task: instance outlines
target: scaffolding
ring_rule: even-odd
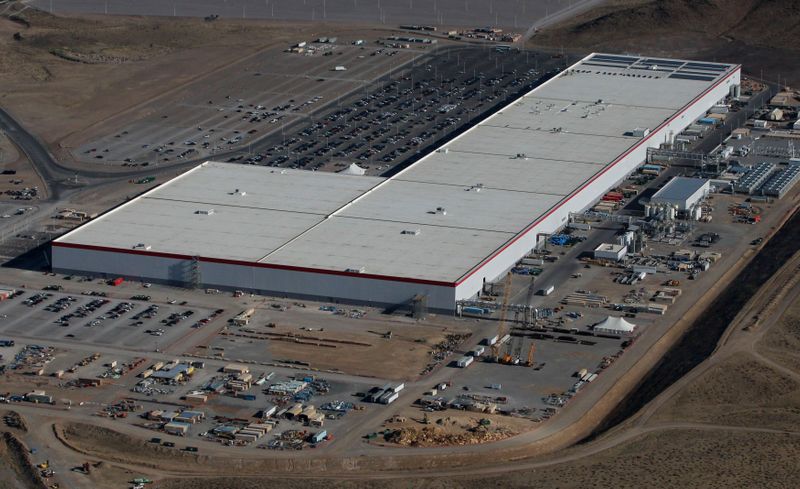
[[[200,263],[200,257],[196,255],[192,257],[190,272],[190,283],[193,289],[197,289],[201,288],[202,284],[201,268]]]
[[[715,166],[718,172],[722,158],[720,154],[710,155],[703,153],[692,152],[665,148],[657,148],[649,147],[647,150],[646,162],[649,163],[666,160],[685,160],[693,162],[695,166],[699,167],[703,172],[708,165]]]

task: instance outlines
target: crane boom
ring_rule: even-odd
[[[500,342],[506,333],[506,324],[509,300],[510,299],[512,276],[511,272],[509,271],[504,279],[503,294],[498,325],[498,332],[497,336],[498,340],[492,347],[492,355],[496,363],[500,360]]]
[[[533,366],[534,355],[535,349],[535,344],[532,340],[529,348],[527,357],[526,366],[531,367]]]

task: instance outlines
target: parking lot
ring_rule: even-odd
[[[490,47],[442,48],[433,55],[418,59],[403,71],[390,77],[370,91],[357,92],[289,130],[273,134],[249,148],[247,153],[231,157],[227,160],[262,165],[332,171],[338,171],[355,162],[370,174],[388,175],[424,155],[447,139],[453,137],[505,104],[549,78],[556,67],[563,65],[564,60],[535,52],[499,49]]]
[[[502,50],[492,47],[443,47],[430,54],[411,48],[391,48],[376,43],[358,47],[342,43],[335,45],[325,44],[312,55],[270,52],[238,65],[235,70],[200,90],[185,90],[165,103],[153,104],[142,112],[146,115],[76,149],[76,157],[87,161],[134,166],[148,166],[205,158],[257,165],[338,171],[355,162],[372,175],[389,175],[419,158],[447,139],[456,136],[495,110],[549,78],[566,60],[532,51]]]
[[[328,57],[321,51],[312,56],[282,52],[284,48],[269,49],[232,66],[223,73],[201,83],[193,84],[166,99],[149,103],[138,112],[142,117],[120,121],[112,132],[94,137],[74,150],[75,157],[88,162],[130,166],[147,166],[208,157],[237,148],[247,148],[251,142],[271,131],[280,133],[287,125],[305,118],[318,107],[371,82],[376,78],[420,55],[422,51],[385,49],[380,46],[354,46],[345,41],[338,45],[326,45]],[[333,71],[336,66],[346,66],[346,71]]]
[[[195,327],[205,326],[200,322],[214,315],[214,310],[182,307],[178,305],[156,305],[140,300],[128,300],[110,299],[100,296],[67,294],[56,291],[28,291],[21,296],[0,303],[0,333],[20,336],[73,341],[101,345],[113,345],[143,351],[155,351],[173,343]]]

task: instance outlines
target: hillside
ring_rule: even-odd
[[[800,0],[611,0],[606,4],[541,32],[530,41],[530,46],[574,50],[625,52],[704,59],[742,63],[746,71],[758,76],[763,72],[765,78],[776,80],[780,77],[796,85],[800,82],[800,70],[794,62],[800,50],[796,34],[800,29]]]

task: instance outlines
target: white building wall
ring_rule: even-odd
[[[417,294],[427,295],[427,308],[434,311],[452,311],[455,303],[455,287],[352,276],[278,269],[256,266],[200,261],[200,281],[203,287],[246,290],[268,295],[294,297],[328,301],[388,306],[408,303]],[[52,247],[53,270],[93,274],[109,277],[122,276],[131,279],[161,283],[184,284],[191,283],[193,277],[191,260],[130,253],[69,248],[56,245]]]
[[[551,234],[566,226],[570,212],[580,212],[588,208],[601,198],[606,192],[617,185],[645,161],[648,147],[657,147],[672,135],[678,134],[704,114],[715,104],[729,95],[731,85],[740,85],[740,71],[738,68],[734,73],[692,104],[670,121],[653,131],[645,142],[629,153],[614,166],[565,203],[524,235],[509,245],[491,260],[461,281],[457,287],[456,300],[471,298],[481,291],[483,282],[492,282],[510,269],[537,245],[537,236],[543,234]]]
[[[382,305],[407,303],[415,294],[427,294],[429,308],[435,310],[454,310],[456,300],[471,298],[480,292],[484,281],[493,281],[513,266],[520,259],[536,247],[538,235],[556,232],[567,224],[569,213],[584,211],[645,161],[647,148],[656,147],[673,135],[678,134],[715,104],[729,94],[731,86],[740,84],[740,71],[738,70],[669,122],[651,132],[649,138],[578,193],[573,196],[526,233],[510,243],[495,256],[461,280],[457,287],[442,286],[318,273],[203,262],[201,268],[201,282],[213,287],[250,289],[273,294],[367,303]],[[76,249],[53,246],[53,267],[57,270],[72,270],[166,282],[187,282],[191,272],[191,261],[142,255]]]
[[[650,202],[669,204],[678,206],[678,210],[685,211],[697,204],[702,200],[707,197],[710,192],[710,181],[706,181],[704,185],[697,190],[690,196],[684,200],[678,199],[652,198]]]

